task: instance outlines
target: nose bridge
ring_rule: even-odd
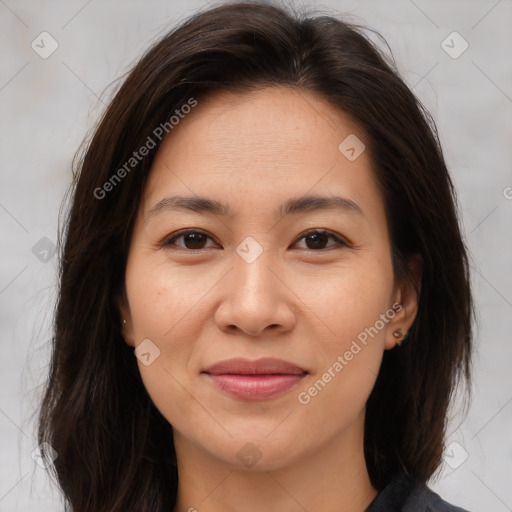
[[[233,270],[229,274],[222,302],[217,310],[216,317],[219,327],[224,328],[235,326],[253,336],[257,335],[268,326],[279,326],[283,329],[290,329],[294,320],[294,314],[288,302],[285,289],[275,274],[279,272],[279,264],[274,252],[248,236],[236,249],[236,254],[233,254]]]
[[[240,300],[248,301],[265,299],[266,303],[271,301],[271,291],[276,288],[271,284],[276,278],[269,268],[275,267],[276,263],[272,257],[272,251],[261,244],[252,237],[246,237],[239,245],[236,249],[236,254],[234,257],[235,272],[233,274],[234,285],[233,289]]]

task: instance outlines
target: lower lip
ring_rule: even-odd
[[[222,374],[218,375],[206,374],[216,386],[226,393],[241,399],[254,400],[264,400],[279,395],[292,388],[305,376],[305,374],[293,375],[254,375]]]

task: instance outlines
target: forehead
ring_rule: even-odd
[[[361,139],[365,138],[361,130],[349,116],[319,96],[310,92],[282,86],[277,86],[254,91],[239,93],[220,91],[200,99],[197,106],[180,120],[163,142],[161,149],[176,152],[180,146],[186,145],[189,154],[192,149],[199,155],[209,155],[217,159],[234,155],[237,160],[244,162],[256,156],[260,159],[271,158],[275,163],[292,162],[307,154],[321,162],[326,149],[331,157],[337,154],[340,139],[352,134]]]
[[[199,99],[197,106],[174,126],[161,145],[154,161],[144,195],[143,208],[146,212],[157,202],[171,193],[206,196],[229,201],[243,207],[258,200],[264,208],[271,202],[283,203],[288,197],[313,192],[317,194],[324,192],[348,196],[357,203],[380,202],[380,196],[373,179],[369,152],[366,148],[356,159],[349,159],[343,151],[343,141],[358,141],[368,147],[365,134],[349,116],[318,95],[306,91],[280,86],[242,93],[218,92]]]

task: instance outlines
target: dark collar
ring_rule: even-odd
[[[424,483],[416,481],[405,473],[401,473],[394,476],[381,492],[374,499],[364,512],[469,512],[466,510],[452,505],[443,500],[440,496],[433,491]]]
[[[413,479],[404,473],[401,473],[394,476],[381,492],[377,495],[364,512],[397,512],[401,511],[404,504],[415,486],[415,483]]]

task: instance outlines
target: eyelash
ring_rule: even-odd
[[[301,234],[299,238],[297,238],[294,244],[307,237],[313,235],[326,235],[330,238],[334,238],[338,243],[339,246],[349,247],[349,244],[343,240],[338,236],[329,230],[313,228]],[[178,239],[189,234],[202,234],[213,240],[206,232],[196,229],[189,229],[180,231],[163,241],[160,245],[167,248],[175,246],[174,242]],[[330,250],[336,246],[330,246],[330,247],[319,249],[310,249],[306,248],[301,250],[313,252],[322,252]],[[199,252],[209,248],[208,247],[199,249],[189,249],[185,247],[177,246],[179,250],[191,252]]]

